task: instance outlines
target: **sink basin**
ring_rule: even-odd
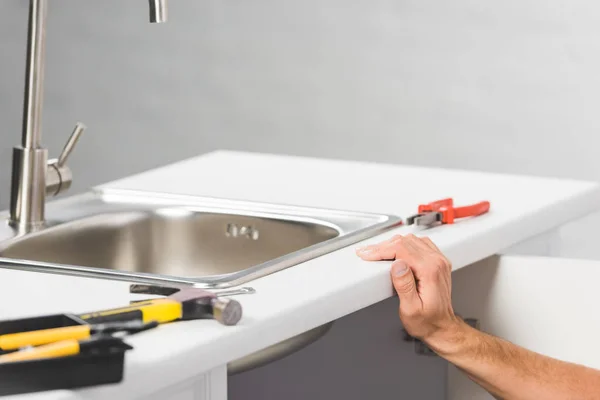
[[[48,226],[36,232],[21,236],[17,235],[0,242],[0,257],[38,261],[50,264],[40,267],[27,266],[23,269],[42,269],[43,271],[158,284],[188,284],[215,289],[236,286],[325,254],[377,234],[399,223],[399,219],[394,216],[247,202],[243,201],[118,190],[101,190],[88,193],[48,204]]]
[[[84,217],[78,220],[64,223],[41,233],[16,241],[2,251],[2,256],[32,259],[49,262],[103,268],[137,274],[142,273],[196,280],[209,277],[208,281],[231,284],[231,278],[240,283],[239,273],[253,266],[261,264],[339,236],[338,230],[329,226],[313,222],[277,219],[272,216],[255,216],[224,213],[213,209],[195,210],[194,209],[167,208],[112,211],[106,211],[99,215]],[[244,273],[244,282],[250,278]]]
[[[241,285],[379,234],[401,223],[401,219],[395,216],[251,202],[236,200],[119,190],[103,189],[48,203],[47,208],[48,225],[35,232],[21,235],[6,224],[0,227],[0,257],[13,260],[0,265],[8,268],[164,285],[190,285],[217,290]],[[326,333],[331,326],[330,322],[232,362],[227,366],[230,374],[240,373],[286,356],[310,344]]]

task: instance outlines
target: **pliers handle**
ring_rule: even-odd
[[[456,219],[481,215],[489,211],[490,205],[489,201],[483,201],[475,204],[458,207],[454,207],[453,198],[446,198],[426,204],[419,205],[417,214],[407,218],[406,225],[430,225],[436,222],[440,222],[443,224],[453,224]]]

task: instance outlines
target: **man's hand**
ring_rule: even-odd
[[[392,264],[391,277],[400,300],[399,313],[405,328],[409,334],[423,341],[438,354],[456,366],[497,398],[527,400],[561,400],[565,399],[600,400],[600,372],[586,367],[553,359],[530,351],[503,340],[470,327],[454,314],[451,303],[451,263],[428,238],[418,238],[412,235],[394,237],[386,242],[356,250],[361,259],[372,261],[385,260],[397,260]]]
[[[357,250],[357,255],[367,261],[390,260],[397,260],[392,264],[391,275],[392,281],[400,300],[399,314],[405,329],[410,335],[427,343],[434,338],[452,330],[459,325],[459,318],[455,316],[451,302],[451,275],[452,267],[450,262],[428,237],[420,238],[410,234],[406,236],[398,235],[385,242]]]

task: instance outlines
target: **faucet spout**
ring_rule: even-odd
[[[24,98],[22,144],[23,148],[31,148],[35,149],[41,147],[41,128],[43,93],[44,72],[43,67],[44,61],[46,36],[45,31],[46,27],[47,5],[47,0],[30,1],[29,18],[29,24],[27,44],[27,56]]]
[[[167,21],[167,0],[149,0],[150,20],[151,23],[163,23]]]

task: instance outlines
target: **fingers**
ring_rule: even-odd
[[[392,264],[391,273],[392,282],[400,300],[400,307],[404,310],[415,310],[419,308],[421,301],[418,293],[415,279],[411,269],[408,266],[403,260],[397,260]]]
[[[436,273],[432,268],[421,268],[421,266],[430,267],[434,265],[446,266],[450,271],[452,268],[451,263],[431,240],[427,237],[418,237],[412,234],[404,235],[396,235],[390,239],[377,244],[364,247],[357,250],[357,255],[364,260],[369,261],[392,260],[401,259],[410,266],[415,277],[419,280],[429,273]]]
[[[425,244],[431,249],[435,251],[440,252],[439,248],[433,243],[429,237],[422,237],[421,239],[424,244]]]
[[[392,260],[396,258],[394,253],[391,249],[389,245],[394,243],[394,242],[400,236],[394,236],[392,238],[375,245],[371,245],[357,249],[356,254],[361,258],[367,261]]]
[[[407,252],[411,253],[414,257],[419,255],[419,249],[423,248],[424,243],[421,243],[421,239],[412,234],[404,236],[398,234],[390,239],[374,245],[370,245],[356,250],[357,255],[364,260],[369,261],[392,260],[402,258]],[[439,250],[427,237],[427,239],[432,247],[425,247],[439,253]]]
[[[447,258],[431,240],[427,237],[424,237],[420,240],[422,240],[424,244],[425,244],[439,256],[444,259],[443,260],[445,265],[451,270],[452,270],[452,265],[450,261]]]
[[[378,261],[384,259],[380,253],[380,245],[370,245],[356,250],[357,255],[364,260],[369,261]]]

